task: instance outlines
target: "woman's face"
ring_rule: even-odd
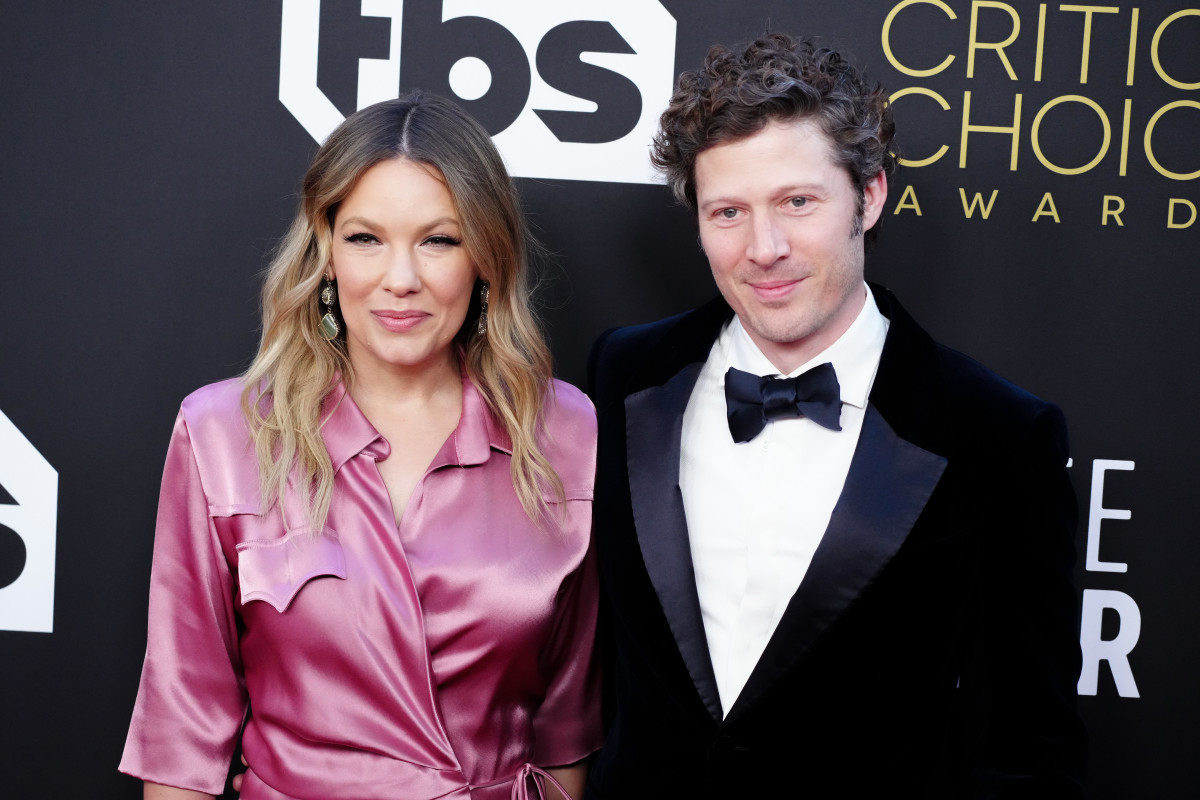
[[[350,362],[357,376],[365,378],[378,371],[409,372],[453,363],[452,341],[464,322],[478,273],[462,244],[462,229],[447,186],[435,168],[398,158],[379,163],[364,172],[335,214],[330,271],[336,282]]]

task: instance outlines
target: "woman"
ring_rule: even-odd
[[[579,390],[551,379],[550,356],[528,306],[524,226],[511,181],[485,130],[452,103],[419,93],[366,108],[347,119],[319,150],[304,180],[301,207],[265,278],[262,345],[245,377],[201,388],[183,402],[167,456],[155,543],[146,662],[121,769],[146,781],[146,798],[208,797],[221,792],[238,731],[250,768],[240,793],[244,800],[291,798],[523,798],[531,787],[581,794],[584,758],[601,743],[592,652],[598,591],[589,543],[595,440],[594,411]]]

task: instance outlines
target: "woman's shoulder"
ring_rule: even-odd
[[[544,453],[560,476],[569,494],[586,493],[589,497],[594,480],[597,430],[595,410],[589,398],[578,387],[554,378],[547,389],[543,403],[543,424],[540,444]]]
[[[185,397],[181,405],[181,412],[190,422],[212,417],[223,418],[236,414],[241,415],[241,398],[245,380],[239,377],[232,378],[202,386]]]
[[[260,506],[257,455],[246,419],[241,407],[241,393],[244,382],[240,379],[232,379],[204,386],[188,395],[182,402],[171,435],[163,481],[164,493],[169,491],[172,497],[182,496],[184,482],[194,482],[200,487],[211,511],[217,508],[232,514],[244,509],[256,513]]]
[[[543,398],[543,415],[547,429],[553,428],[561,435],[588,437],[594,440],[596,433],[596,413],[591,401],[583,391],[571,384],[558,379],[552,379]]]
[[[244,441],[249,437],[249,428],[242,406],[242,395],[245,384],[243,378],[233,378],[203,386],[185,397],[180,408],[180,417],[186,424],[193,438],[205,441],[222,441],[231,437]]]
[[[240,377],[205,385],[190,394],[181,403],[177,428],[185,431],[201,474],[239,472],[256,475],[257,464],[248,423],[242,408],[242,393],[245,383]],[[256,481],[251,481],[249,485],[257,487]]]

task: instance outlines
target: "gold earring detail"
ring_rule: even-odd
[[[478,320],[478,334],[482,337],[487,335],[487,313],[490,289],[489,291],[489,283],[483,282],[480,289],[480,312]]]
[[[326,310],[319,323],[318,328],[319,335],[326,340],[332,341],[337,337],[340,331],[340,326],[333,312],[333,305],[337,297],[336,290],[330,278],[326,274],[319,295],[320,302],[324,305]]]

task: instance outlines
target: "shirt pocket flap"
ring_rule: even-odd
[[[281,613],[285,611],[304,584],[313,578],[327,576],[343,579],[347,577],[345,555],[335,532],[327,528],[317,537],[305,530],[298,531],[280,539],[247,541],[237,544],[241,598],[242,606],[258,599],[267,603]]]

